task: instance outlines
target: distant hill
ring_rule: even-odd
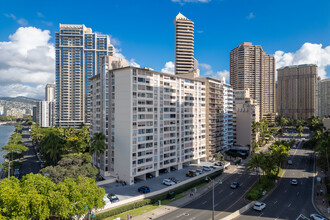
[[[41,100],[32,98],[30,98],[22,96],[19,96],[15,97],[0,97],[0,100],[3,100],[13,102],[19,102],[29,104],[36,105],[38,101],[42,101]]]

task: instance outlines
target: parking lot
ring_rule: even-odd
[[[168,173],[163,173],[156,177],[148,179],[145,181],[140,180],[133,185],[126,185],[124,186],[120,183],[116,183],[116,182],[108,184],[100,185],[99,186],[104,188],[106,192],[106,194],[111,193],[113,193],[117,195],[120,201],[131,198],[135,196],[141,195],[142,194],[138,192],[138,188],[142,186],[146,186],[150,187],[151,192],[153,192],[169,187],[162,184],[163,180],[168,178],[173,177],[179,182],[181,182],[187,180],[191,178],[186,176],[186,173],[190,170],[202,169],[202,166],[210,166],[214,164],[215,163],[207,162],[202,162],[198,165],[191,164],[190,166],[183,167],[183,169],[179,170],[172,171]]]

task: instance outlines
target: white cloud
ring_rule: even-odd
[[[42,18],[46,17],[40,12],[37,12],[37,16],[41,18]]]
[[[17,18],[14,14],[10,13],[9,14],[5,13],[4,16],[8,18],[10,18],[17,22],[19,24],[23,26],[25,26],[29,23],[28,22],[27,20],[23,18],[17,19]]]
[[[175,70],[175,67],[174,62],[170,61],[168,63],[167,61],[164,67],[164,68],[161,69],[161,72],[170,74],[174,74]]]
[[[246,15],[246,19],[250,20],[251,19],[255,18],[255,16],[251,11],[247,17]]]
[[[133,58],[129,60],[125,59],[127,58],[121,53],[121,49],[119,49],[115,48],[115,57],[118,57],[124,59],[128,61],[130,67],[131,66],[140,68],[140,66],[137,62],[136,63],[134,58]]]
[[[210,77],[218,79],[222,79],[224,76],[226,83],[229,83],[229,72],[228,70],[218,71],[213,71],[212,66],[209,64],[204,63],[200,63],[199,66],[201,67],[202,71],[201,70],[202,74],[201,75],[203,76]]]
[[[276,63],[276,67],[277,69],[282,67],[291,65],[310,64],[316,64],[318,67],[318,74],[322,79],[326,78],[326,67],[330,65],[330,46],[324,47],[323,49],[322,44],[320,44],[304,43],[302,47],[298,50],[295,52],[290,52],[286,53],[283,51],[276,51],[274,55],[275,57]]]
[[[199,30],[198,29],[197,33],[201,34],[205,32],[203,30]]]
[[[1,87],[0,92],[1,96],[12,96],[12,97],[24,94],[26,96],[37,98],[43,98],[44,94],[43,89],[45,84],[52,82],[54,82],[55,74],[55,53],[54,46],[49,41],[51,37],[48,30],[43,30],[32,27],[20,27],[14,34],[9,36],[10,41],[4,42],[0,42],[0,77]]]
[[[170,1],[178,3],[182,5],[185,3],[207,3],[212,1],[210,0],[172,0]]]

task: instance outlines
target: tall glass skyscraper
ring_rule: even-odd
[[[56,110],[56,126],[71,127],[79,127],[83,124],[89,124],[89,107],[88,98],[90,86],[89,78],[100,73],[101,69],[101,58],[110,55],[110,56],[114,55],[114,48],[110,43],[110,39],[108,35],[102,35],[95,33],[93,33],[91,28],[87,28],[83,25],[78,25],[60,24],[60,30],[56,34]]]

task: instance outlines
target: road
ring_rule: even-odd
[[[215,215],[220,216],[228,214],[226,211],[236,210],[236,209],[245,205],[239,203],[243,202],[241,199],[246,191],[248,190],[257,179],[256,173],[247,173],[243,170],[244,168],[242,167],[235,173],[231,175],[228,179],[224,180],[221,185],[217,183],[215,187]],[[207,220],[211,218],[212,214],[212,189],[210,191],[183,207],[177,210],[156,219],[163,220],[173,219],[184,220],[196,220],[203,219]],[[240,187],[237,189],[231,189],[230,184],[235,181],[240,182]]]
[[[22,140],[25,146],[29,148],[29,150],[24,152],[23,153],[24,157],[20,171],[20,177],[30,173],[34,173],[35,174],[39,172],[40,168],[39,160],[38,159],[36,155],[33,147],[32,142],[30,138],[30,133],[27,126],[23,126],[22,135]]]
[[[293,149],[291,150],[293,165],[287,165],[287,169],[283,176],[279,185],[264,201],[266,204],[266,208],[261,212],[250,210],[237,219],[243,220],[256,219],[277,219],[275,220],[284,219],[307,219],[311,213],[317,213],[312,203],[313,170],[314,162],[313,151],[308,149],[301,149],[301,142],[297,149]],[[298,185],[296,186],[289,184],[292,178],[298,179]]]

